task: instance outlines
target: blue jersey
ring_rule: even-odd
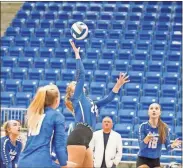
[[[63,115],[59,112],[49,107],[47,107],[44,112],[36,130],[33,132],[29,132],[28,138],[25,147],[23,151],[20,155],[18,163],[18,168],[27,168],[28,165],[30,167],[28,168],[33,168],[37,167],[42,168],[48,168],[52,167],[52,160],[51,156],[52,144],[55,148],[55,152],[61,166],[65,166],[66,164],[67,159],[68,161],[66,150],[66,146],[65,125],[65,120]]]
[[[115,93],[111,91],[109,95],[105,98],[101,100],[96,102],[92,101],[88,96],[87,98],[83,90],[85,78],[85,73],[83,65],[80,59],[77,59],[76,62],[76,74],[77,82],[74,93],[73,97],[71,98],[71,102],[72,102],[75,114],[75,121],[78,122],[84,122],[88,124],[94,129],[95,129],[96,121],[96,117],[98,113],[98,109],[103,106],[104,106],[113,100],[116,94],[117,93]]]
[[[154,128],[148,123],[150,122],[145,122],[141,124],[139,128],[139,142],[140,148],[138,154],[138,156],[140,156],[154,159],[159,158],[160,158],[161,155],[162,145],[160,141],[158,132],[158,128]],[[166,134],[167,132],[166,137],[165,146],[168,151],[171,149],[170,140],[169,131],[167,127]],[[145,144],[143,140],[149,133],[151,133],[155,136],[149,142],[148,144]]]
[[[18,139],[16,142],[16,146],[15,146],[12,144],[10,139],[9,136],[6,136],[1,138],[1,155],[0,160],[1,164],[1,168],[15,168],[15,163],[16,165],[19,157],[19,155],[20,153],[22,148],[22,144]]]

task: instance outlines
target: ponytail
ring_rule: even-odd
[[[46,94],[46,88],[44,87],[40,87],[37,92],[33,100],[29,106],[27,112],[27,124],[29,129],[34,130],[35,130],[38,124],[42,114],[44,113],[45,100]]]
[[[74,82],[73,80],[68,86],[66,90],[65,103],[65,104],[67,108],[70,112],[74,113],[74,110],[73,105],[70,99],[71,99],[73,91],[72,93],[72,91],[71,86],[76,84],[75,80]]]
[[[6,121],[3,126],[5,133],[6,136],[9,136],[9,132],[8,131],[9,125],[8,121]]]
[[[160,140],[161,144],[164,144],[166,140],[167,132],[168,134],[167,129],[168,127],[166,123],[164,123],[159,117],[158,122],[158,132],[160,136]]]

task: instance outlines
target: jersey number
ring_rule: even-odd
[[[151,139],[148,145],[148,148],[154,148],[152,149],[157,148],[158,138],[159,137],[153,137],[152,140]]]

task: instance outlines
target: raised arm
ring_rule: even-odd
[[[165,146],[168,151],[173,149],[177,147],[180,147],[181,143],[181,141],[177,139],[171,144],[170,141],[170,133],[168,127],[167,130],[167,134],[165,144]]]
[[[73,41],[70,41],[70,43],[75,53],[76,63],[76,84],[74,94],[72,98],[73,105],[75,101],[77,102],[80,96],[83,92],[84,83],[85,79],[85,74],[84,67],[79,54],[80,48],[81,47],[77,48],[76,47]]]
[[[125,75],[127,74],[121,73],[119,74],[119,78],[117,78],[117,81],[112,90],[107,97],[101,100],[96,102],[97,107],[99,108],[103,106],[104,106],[112,101],[117,93],[118,93],[120,88],[126,83],[130,81],[129,79],[128,81],[128,77],[130,77]]]

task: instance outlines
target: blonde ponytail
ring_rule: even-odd
[[[39,122],[39,121],[44,113],[44,108],[52,105],[56,101],[54,100],[60,96],[58,88],[56,85],[47,85],[43,87],[41,87],[39,88],[33,100],[29,106],[27,112],[27,125],[30,130],[34,130],[36,129]]]
[[[39,118],[40,119],[42,114],[44,113],[45,100],[46,94],[46,88],[44,87],[40,87],[37,92],[33,100],[29,106],[27,112],[27,122],[28,128],[32,130],[36,129],[37,126],[39,122]]]

